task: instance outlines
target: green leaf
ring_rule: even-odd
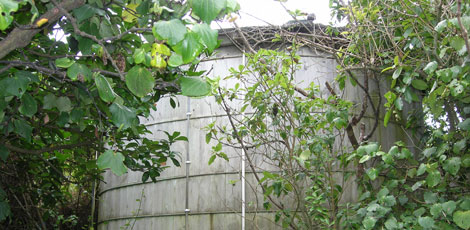
[[[13,122],[14,126],[14,131],[20,136],[24,138],[29,142],[31,142],[31,136],[33,128],[25,121],[23,120],[16,120]]]
[[[26,90],[31,81],[31,79],[22,74],[15,74],[15,76],[13,77],[9,77],[5,78],[0,81],[0,87],[4,90],[3,95],[6,96],[14,96],[21,97]]]
[[[92,73],[89,68],[85,65],[77,63],[74,63],[69,67],[67,71],[67,75],[70,79],[75,81],[76,80],[80,79],[81,80],[86,79],[90,79],[92,75]]]
[[[375,168],[371,168],[367,170],[366,173],[370,179],[371,180],[373,181],[374,180],[377,178],[379,171]]]
[[[91,18],[93,15],[98,14],[102,16],[104,16],[105,12],[102,10],[98,8],[96,8],[89,4],[86,4],[81,7],[74,10],[73,9],[73,13],[76,19],[78,24],[84,20]]]
[[[182,56],[176,53],[173,53],[170,57],[168,61],[168,65],[172,67],[177,67],[184,64],[182,57]]]
[[[371,159],[371,156],[369,155],[364,155],[359,161],[359,163],[363,163]]]
[[[460,168],[461,162],[461,161],[460,157],[454,157],[447,159],[443,164],[443,169],[447,172],[448,172],[453,175],[456,176]]]
[[[398,223],[396,218],[392,216],[392,217],[389,218],[384,224],[386,228],[386,229],[390,230],[399,228],[398,227]]]
[[[113,102],[116,96],[113,90],[111,85],[105,77],[100,74],[99,74],[95,76],[95,83],[97,87],[99,94],[100,98],[104,101],[109,103]]]
[[[426,191],[423,196],[424,200],[427,204],[432,204],[436,202],[437,202],[438,199],[437,194],[429,191]]]
[[[56,107],[57,99],[58,98],[54,95],[49,93],[45,97],[44,95],[43,102],[43,109],[51,109],[55,107]]]
[[[447,26],[447,20],[442,20],[444,21],[439,22],[435,27],[434,29],[438,32],[441,33]]]
[[[400,66],[400,67],[397,68],[394,72],[392,76],[393,79],[397,79],[400,75],[403,69],[404,68]]]
[[[448,215],[452,215],[452,214],[456,208],[457,204],[455,201],[448,201],[444,203],[442,203],[442,210]]]
[[[417,171],[417,176],[419,176],[425,173],[426,169],[427,168],[425,164],[422,163],[422,165],[421,163]]]
[[[453,150],[454,153],[457,154],[458,154],[465,148],[466,144],[466,140],[465,138],[461,140],[454,143]]]
[[[121,127],[124,129],[131,127],[136,120],[137,122],[137,116],[135,112],[123,105],[117,104],[118,103],[114,103],[109,107],[111,114],[112,112],[112,121],[117,127]]]
[[[6,219],[9,215],[11,215],[10,207],[7,201],[3,200],[0,200],[0,222],[1,222]]]
[[[375,225],[377,220],[373,217],[371,216],[367,216],[362,222],[363,225],[365,229],[373,229],[373,228]]]
[[[28,92],[21,97],[21,104],[19,108],[18,109],[20,113],[26,116],[31,118],[37,111],[37,104],[34,98]]]
[[[437,69],[438,65],[439,64],[435,61],[431,61],[433,62],[430,62],[426,65],[424,69],[423,69],[425,73],[429,74],[428,75],[432,73]]]
[[[453,215],[453,220],[456,225],[463,229],[467,229],[466,230],[470,228],[470,211],[456,211]]]
[[[151,73],[146,69],[140,66],[134,66],[133,68],[129,70],[125,77],[126,77],[126,84],[130,91],[135,95],[139,97],[143,97],[152,92],[155,85],[155,80]]]
[[[180,54],[182,57],[183,63],[188,63],[194,60],[200,53],[203,47],[199,40],[200,40],[199,36],[197,33],[193,32],[187,32],[183,40],[179,42],[176,46],[173,47],[176,53]]]
[[[416,79],[412,80],[411,84],[415,89],[422,90],[426,90],[428,87],[427,83],[424,81],[419,79]]]
[[[143,63],[145,60],[145,50],[141,48],[137,48],[139,49],[135,49],[133,57],[134,58],[134,62],[137,64]]]
[[[152,49],[151,52],[152,56],[155,56],[157,54],[161,54],[166,56],[170,56],[171,55],[171,51],[166,45],[162,44],[155,43],[152,45]]]
[[[111,150],[106,150],[104,153],[99,156],[97,160],[97,164],[98,168],[102,170],[105,169],[111,169],[111,170],[115,175],[120,176],[127,172],[127,168],[124,164],[124,161],[125,157],[119,152],[115,152]]]
[[[469,166],[470,168],[470,154],[464,154],[466,155],[462,156],[462,167],[468,168]]]
[[[219,14],[221,10],[225,7],[226,1],[220,0],[191,0],[190,3],[194,13],[196,15],[204,22],[208,24],[210,24]]]
[[[9,153],[9,151],[4,145],[0,145],[0,159],[4,161],[6,161],[8,157]]]
[[[13,0],[1,0],[0,3],[0,30],[4,30],[9,27],[13,20],[13,18],[11,14],[12,12],[16,12],[18,9],[18,2]],[[0,219],[1,221],[1,217]]]
[[[215,154],[211,156],[208,162],[208,165],[210,165],[215,161],[216,157],[216,155]]]
[[[152,30],[155,37],[159,40],[167,40],[169,45],[173,46],[180,42],[180,41],[184,39],[186,32],[187,34],[187,29],[181,20],[175,19],[168,21],[159,21],[155,23]]]
[[[360,146],[357,150],[358,154],[363,155],[368,154],[366,155],[371,155],[373,153],[377,152],[377,151],[379,147],[378,143],[374,142],[372,142],[365,145]]]
[[[427,217],[428,216],[424,217],[419,217],[418,220],[419,225],[426,229],[429,229],[434,227],[434,223],[435,223],[433,219],[431,217]]]
[[[464,39],[462,37],[458,36],[451,38],[450,43],[451,47],[452,47],[457,51],[458,55],[463,56],[467,51]]]
[[[57,98],[56,103],[56,105],[57,109],[61,112],[70,112],[72,109],[71,102],[69,98],[64,96]]]
[[[439,183],[441,179],[441,175],[439,171],[435,169],[430,172],[429,172],[427,177],[426,178],[426,182],[429,188],[430,187],[434,187],[439,184]]]
[[[73,64],[76,62],[73,60],[71,60],[68,58],[63,57],[65,58],[60,58],[55,60],[55,64],[57,67],[64,68],[68,68]]]
[[[201,24],[197,24],[191,29],[198,34],[201,39],[203,45],[211,52],[216,48],[218,43],[217,41],[218,35],[218,31],[216,30],[211,29],[209,25],[205,23]]]
[[[442,205],[438,203],[437,204],[433,204],[433,205],[430,210],[430,212],[434,217],[438,217],[441,214],[442,210]]]
[[[304,161],[308,160],[309,159],[311,155],[311,151],[307,149],[303,151],[302,151],[299,157],[301,159]]]
[[[458,124],[458,127],[463,130],[468,131],[470,131],[470,118],[467,118],[466,120]]]
[[[388,127],[387,126],[392,114],[392,110],[390,109],[388,109],[387,112],[384,117],[384,127]]]
[[[413,185],[411,189],[413,190],[411,191],[414,191],[421,187],[424,182],[425,181],[419,181],[417,182]]]
[[[199,97],[208,95],[211,91],[211,84],[206,81],[200,78],[196,77],[181,77],[180,79],[181,91],[182,95],[188,96],[191,97]]]

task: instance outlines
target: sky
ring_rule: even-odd
[[[235,22],[240,26],[255,26],[268,25],[265,21],[275,25],[281,25],[292,19],[292,18],[285,10],[278,1],[272,0],[237,0],[241,7],[239,17]],[[329,7],[329,0],[289,0],[283,3],[289,10],[294,11],[298,9],[308,14],[313,12],[316,16],[315,22],[324,24],[328,24],[331,18]],[[221,24],[222,27],[230,27],[230,24],[226,22]]]

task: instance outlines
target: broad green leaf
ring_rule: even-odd
[[[18,109],[20,113],[26,116],[31,118],[37,111],[37,104],[34,98],[28,92],[21,97],[21,104],[19,108]]]
[[[371,168],[367,170],[366,173],[370,179],[371,180],[373,181],[374,180],[377,178],[379,171],[375,168]]]
[[[94,43],[94,41],[88,38],[82,37],[79,36],[77,40],[79,44],[78,43],[78,48],[83,55],[91,55],[92,51],[92,46]]]
[[[448,201],[444,203],[442,203],[442,210],[448,215],[452,215],[452,214],[456,208],[457,207],[457,203],[454,201]]]
[[[437,32],[441,33],[447,26],[447,22],[448,24],[447,20],[444,20],[440,22],[434,27],[436,28],[434,28]]]
[[[168,21],[162,21],[162,20],[155,23],[152,30],[155,37],[159,40],[167,40],[169,45],[173,46],[180,42],[180,41],[184,39],[186,32],[187,34],[187,29],[181,20],[175,19]]]
[[[304,161],[308,160],[310,158],[311,154],[310,150],[307,149],[307,150],[302,151],[299,157],[301,159]]]
[[[99,156],[97,160],[97,164],[98,168],[102,170],[105,169],[111,169],[111,170],[115,175],[120,176],[126,173],[127,172],[127,168],[124,163],[125,157],[119,152],[115,152],[112,150],[106,150],[104,153]]]
[[[211,29],[209,25],[205,23],[201,24],[197,24],[191,29],[198,34],[201,39],[202,43],[209,51],[210,52],[214,51],[214,50],[217,46],[218,31],[216,30]]]
[[[396,218],[392,216],[392,217],[389,218],[384,224],[386,228],[386,229],[390,230],[397,229],[398,227],[398,223]]]
[[[417,182],[413,185],[411,189],[413,190],[411,191],[414,191],[421,187],[423,185],[424,181],[419,181]]]
[[[13,20],[13,16],[10,14],[18,10],[18,1],[12,0],[1,0],[0,3],[0,30],[4,30],[9,27]]]
[[[143,97],[152,92],[155,85],[155,80],[151,73],[146,69],[140,66],[134,66],[133,68],[129,70],[125,77],[126,79],[126,84],[130,91],[134,94],[139,97]]]
[[[97,87],[100,98],[104,101],[109,103],[114,101],[115,97],[115,94],[110,83],[108,82],[107,78],[106,78],[100,74],[99,74],[95,76],[95,83]]]
[[[426,90],[428,87],[427,83],[424,81],[419,79],[416,79],[412,80],[411,84],[415,89],[422,90]]]
[[[33,128],[25,121],[23,120],[16,120],[13,122],[14,126],[14,131],[20,136],[24,138],[29,142],[31,142],[31,136]]]
[[[102,16],[106,13],[102,10],[94,7],[90,4],[86,4],[81,7],[74,10],[73,9],[73,13],[79,24],[81,22],[92,17],[93,15],[98,14]]]
[[[113,103],[109,108],[109,109],[112,114],[112,121],[117,127],[121,127],[124,129],[131,127],[137,120],[137,116],[135,112],[132,110],[123,105],[117,104],[118,103]]]
[[[439,64],[435,61],[431,61],[433,62],[430,62],[427,64],[423,70],[424,72],[428,74],[428,75],[432,73],[437,69],[438,65]]]
[[[470,118],[467,118],[466,120],[458,124],[458,127],[463,130],[468,131],[470,131]]]
[[[461,162],[461,158],[459,157],[454,157],[447,159],[443,164],[443,169],[447,172],[448,172],[453,175],[456,176],[460,168]]]
[[[457,154],[458,154],[465,148],[466,144],[466,140],[465,138],[461,140],[454,143],[453,150],[454,153]]]
[[[0,145],[0,159],[4,161],[6,161],[9,155],[9,151],[4,145]]]
[[[445,69],[443,69],[436,71],[436,74],[439,78],[440,79],[444,82],[446,83],[450,82],[453,76],[452,71],[451,69],[447,68]]]
[[[365,155],[359,160],[359,164],[360,162],[361,164],[371,159],[371,156],[369,155]]]
[[[13,77],[9,77],[5,78],[0,81],[0,87],[3,91],[4,89],[3,95],[6,96],[14,96],[21,97],[27,89],[27,88],[31,81],[31,79],[21,74],[15,74],[15,76]]]
[[[183,95],[191,97],[197,97],[204,96],[208,95],[211,91],[211,85],[206,81],[200,78],[194,77],[181,77],[180,79],[181,91],[182,95]]]
[[[430,210],[431,215],[435,216],[433,217],[437,217],[441,214],[442,210],[442,205],[439,203],[435,204],[434,203]]]
[[[57,97],[55,95],[51,94],[46,94],[48,95],[44,96],[43,101],[43,109],[51,109],[55,107],[56,107],[57,99]]]
[[[170,57],[168,61],[168,65],[172,67],[176,67],[180,66],[184,64],[183,61],[182,56],[176,53],[173,53]]]
[[[450,44],[457,52],[460,56],[464,55],[467,51],[464,39],[462,37],[458,36],[451,38],[450,43]]]
[[[10,207],[7,201],[5,200],[0,200],[0,222],[4,221],[9,215],[11,215]]]
[[[60,58],[55,60],[55,64],[57,67],[64,68],[69,68],[71,65],[75,63],[75,61],[68,58],[67,58],[63,57],[65,58]]]
[[[200,40],[199,35],[194,32],[187,32],[183,40],[179,42],[176,46],[173,47],[176,53],[180,54],[184,63],[188,63],[192,61],[199,55],[202,50],[203,46],[200,42]]]
[[[70,99],[67,97],[63,96],[58,98],[57,98],[56,102],[56,106],[59,111],[62,112],[70,112],[72,109],[72,107]]]
[[[67,76],[72,80],[79,80],[83,81],[85,79],[90,79],[92,75],[92,73],[88,67],[82,64],[78,63],[74,63],[68,68],[67,72]]]
[[[437,194],[429,191],[426,191],[423,196],[424,200],[427,204],[435,204],[433,203],[437,202],[437,198],[438,200]]]
[[[138,64],[143,63],[145,60],[145,53],[146,53],[144,49],[140,48],[137,49],[136,48],[133,55],[134,61],[137,65]]]
[[[366,155],[371,155],[373,153],[377,152],[377,151],[379,147],[378,143],[374,142],[364,145],[360,146],[357,150],[358,154],[363,155],[368,154]]]
[[[436,153],[437,149],[436,147],[430,147],[432,148],[427,148],[424,150],[423,150],[422,154],[426,157],[428,158],[432,156],[432,155]]]
[[[206,24],[210,24],[219,14],[221,10],[225,7],[226,1],[220,0],[191,0],[190,3],[193,10],[193,13],[199,17],[202,21],[208,23]]]
[[[441,179],[441,175],[439,171],[435,169],[428,173],[428,176],[426,178],[426,182],[429,188],[430,187],[434,187],[440,183]]]
[[[373,217],[371,216],[367,216],[362,222],[363,225],[365,229],[373,229],[373,228],[375,225],[377,220]]]
[[[208,162],[208,165],[210,165],[215,161],[216,157],[216,155],[215,154],[211,156]]]
[[[466,230],[470,228],[470,211],[456,211],[453,215],[453,220],[455,224],[461,228]]]
[[[469,166],[470,168],[470,154],[466,154],[462,156],[462,167],[468,168]]]
[[[428,216],[424,217],[419,217],[418,220],[419,225],[426,229],[430,229],[434,227],[434,223],[435,223],[433,219],[431,217],[427,217]]]

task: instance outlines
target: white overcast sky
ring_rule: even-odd
[[[281,25],[292,19],[292,18],[284,9],[279,2],[272,0],[237,0],[241,7],[239,17],[236,21],[239,26],[247,26],[268,25],[262,21],[268,22],[275,25]],[[289,10],[294,11],[298,9],[306,13],[314,13],[316,16],[316,23],[329,24],[331,17],[329,7],[329,0],[289,0],[283,3]],[[221,27],[230,27],[228,23],[223,23]]]

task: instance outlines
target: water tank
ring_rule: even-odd
[[[218,159],[209,167],[208,162],[211,155],[211,145],[206,145],[204,127],[215,120],[222,123],[227,122],[226,114],[214,101],[212,97],[196,99],[179,96],[177,109],[170,107],[169,98],[165,98],[158,102],[157,110],[152,113],[153,120],[145,120],[146,125],[153,131],[153,138],[157,139],[166,138],[161,131],[180,132],[189,138],[188,143],[178,143],[172,147],[181,153],[181,168],[172,166],[163,172],[156,182],[141,183],[141,173],[131,172],[119,177],[108,171],[103,174],[105,183],[101,183],[99,195],[99,230],[131,229],[189,229],[193,230],[204,229],[241,229],[242,223],[241,212],[242,204],[241,162],[240,151],[223,147],[230,161]],[[302,67],[297,73],[296,80],[304,86],[313,81],[322,88],[325,82],[334,82],[336,75],[336,62],[332,57],[304,46],[298,53],[301,57]],[[246,206],[245,229],[283,229],[274,221],[275,211],[266,211],[263,207],[263,195],[252,174],[249,167],[246,167]],[[245,62],[242,51],[225,38],[216,55],[199,63],[199,70],[210,70],[209,77],[227,76],[231,67],[236,68]],[[385,149],[402,136],[393,124],[386,129],[379,123],[375,140],[380,140]],[[363,100],[362,95],[357,87],[348,87],[343,96],[359,103]],[[386,92],[386,82],[380,89],[371,82],[371,92],[376,99]],[[352,182],[342,199],[354,200],[358,195]],[[373,127],[375,120],[370,117],[363,120],[367,127]],[[326,88],[320,91],[328,94]],[[189,172],[185,169],[188,163]]]

